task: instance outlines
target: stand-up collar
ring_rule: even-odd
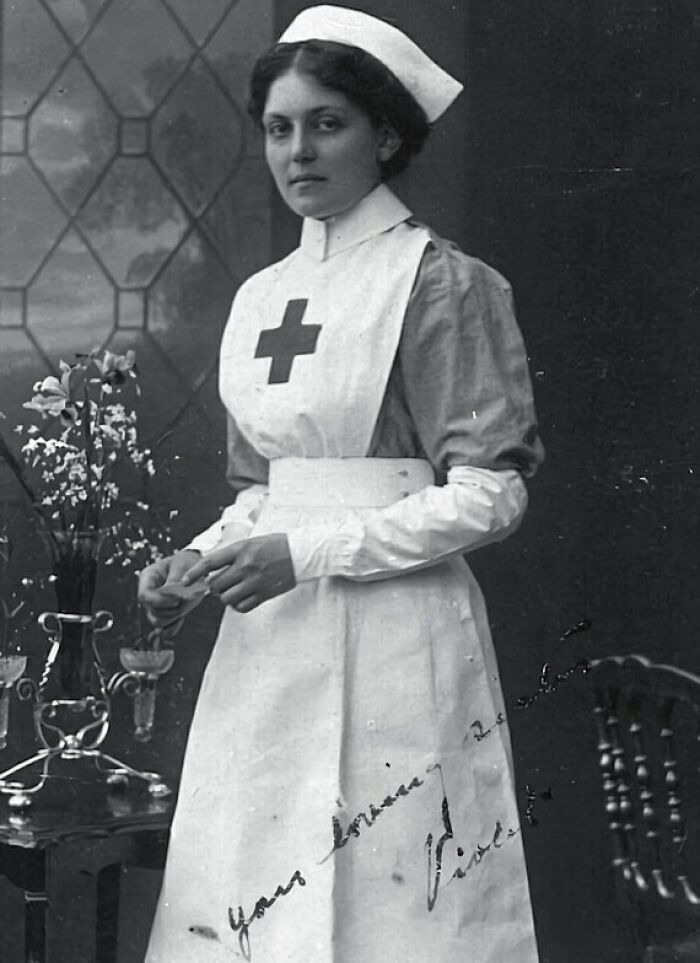
[[[325,260],[338,253],[391,229],[411,216],[411,212],[385,184],[381,184],[362,199],[352,208],[326,220],[307,218],[303,221],[300,248],[305,254],[319,261]]]

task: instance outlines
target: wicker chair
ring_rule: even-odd
[[[630,915],[638,945],[638,959],[647,963],[699,963],[700,953],[700,677],[667,665],[654,664],[641,656],[610,657],[592,662],[588,676],[595,694],[595,716],[605,809],[614,850],[612,862],[621,899]]]

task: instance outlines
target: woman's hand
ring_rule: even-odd
[[[163,588],[175,584],[181,584],[183,576],[202,558],[200,552],[194,550],[186,549],[176,552],[171,556],[158,560],[147,567],[139,574],[138,597],[139,601],[144,608],[149,622],[158,627],[173,625],[173,635],[180,628],[174,624],[180,620],[201,601],[203,594],[195,599],[186,599]]]
[[[295,588],[296,582],[287,536],[279,532],[235,542],[209,553],[192,567],[182,579],[184,585],[190,585],[215,573],[208,581],[209,591],[241,613],[249,612],[265,601]]]

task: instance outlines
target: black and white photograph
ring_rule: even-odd
[[[0,0],[0,963],[700,963],[700,2],[693,0],[128,0]]]

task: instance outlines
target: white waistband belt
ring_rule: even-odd
[[[290,457],[271,460],[269,484],[270,501],[277,505],[295,507],[383,507],[394,503],[434,483],[434,472],[429,462],[419,459],[365,458],[361,457],[339,458],[304,458]]]

